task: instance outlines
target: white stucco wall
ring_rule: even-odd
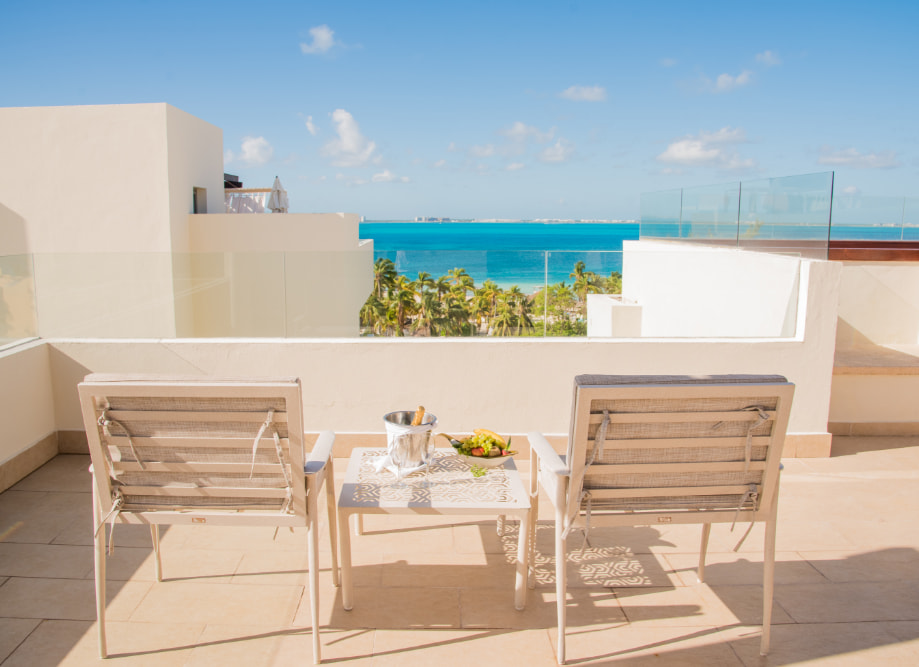
[[[39,341],[0,352],[0,465],[56,431],[55,410],[52,387],[52,376],[49,359],[49,345]]]
[[[25,226],[28,251],[34,253],[165,251],[170,250],[170,229],[162,223],[168,219],[169,185],[167,177],[166,104],[140,104],[130,105],[19,108],[0,108],[0,203],[22,218]]]
[[[763,253],[687,244],[627,240],[624,245],[623,262],[623,296],[637,303],[642,309],[641,335],[647,337],[779,337],[795,335],[800,258]]]
[[[12,249],[33,254],[38,333],[43,336],[175,336],[177,332],[171,249],[187,247],[187,218],[192,209],[193,186],[207,187],[209,208],[223,212],[222,134],[219,129],[164,103],[65,107],[0,108],[0,244],[9,241]]]
[[[919,344],[919,262],[844,262],[842,271],[839,308],[839,317],[844,326],[840,328],[853,337],[839,342],[844,345],[858,342],[857,338],[863,337],[876,344]]]

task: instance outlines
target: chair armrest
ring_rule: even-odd
[[[527,435],[531,448],[537,455],[541,463],[541,470],[545,471],[558,476],[565,476],[569,475],[569,469],[544,436],[538,432],[530,432]]]
[[[330,431],[323,431],[320,434],[304,466],[304,474],[309,475],[313,475],[321,472],[332,455],[332,448],[334,444],[335,436],[334,432]]]

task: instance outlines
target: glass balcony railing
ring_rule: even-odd
[[[826,258],[830,241],[919,241],[919,198],[866,196],[833,193],[834,172],[757,180],[642,194],[640,238],[676,238],[778,252],[789,252],[811,257]]]
[[[0,349],[20,340],[38,336],[38,327],[35,296],[35,286],[32,259],[31,255],[9,255],[0,257]]]

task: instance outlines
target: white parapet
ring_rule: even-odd
[[[635,302],[625,299],[618,295],[596,294],[587,294],[587,336],[594,337],[635,338],[641,337],[641,329],[642,307]]]

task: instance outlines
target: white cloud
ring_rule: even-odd
[[[770,50],[767,50],[755,56],[756,61],[768,67],[778,65],[782,62],[778,55]]]
[[[547,132],[542,132],[537,128],[533,126],[529,126],[520,121],[517,121],[508,128],[499,132],[514,142],[523,142],[531,138],[538,143],[545,143],[553,139],[555,131],[554,127]]]
[[[440,159],[432,165],[436,168],[442,168],[446,166],[448,162],[444,159]]]
[[[561,138],[554,144],[546,148],[540,153],[539,158],[542,162],[557,163],[566,162],[574,155],[574,147],[566,140]]]
[[[671,67],[675,66],[678,62],[675,58],[661,58],[659,61],[660,65],[664,67]]]
[[[312,38],[312,43],[301,42],[300,47],[303,54],[320,54],[328,52],[336,43],[334,36],[334,31],[330,29],[328,25],[322,25],[310,28],[309,32]]]
[[[584,101],[597,102],[606,100],[606,89],[600,86],[580,86],[576,85],[568,88],[558,95],[563,98],[574,101]]]
[[[515,171],[520,170],[525,168],[525,164],[518,162],[513,162],[515,163],[508,164],[505,169],[508,171]]]
[[[267,140],[263,137],[254,137],[248,136],[243,138],[240,152],[236,154],[232,151],[226,151],[225,156],[225,162],[237,162],[246,166],[258,166],[266,163],[273,157],[273,148]]]
[[[842,194],[849,195],[855,195],[860,194],[859,188],[853,185],[851,185],[842,189]]]
[[[698,136],[687,136],[669,144],[663,153],[657,156],[657,160],[664,163],[688,166],[709,166],[727,170],[748,169],[754,166],[754,160],[741,158],[731,146],[746,142],[746,136],[741,128],[724,127],[715,132],[701,131]]]
[[[378,159],[373,154],[376,148],[375,142],[369,140],[363,136],[357,123],[349,112],[343,109],[337,109],[332,114],[332,119],[336,126],[337,138],[328,142],[321,150],[322,155],[331,158],[333,166],[354,167],[362,166],[373,160]]]
[[[306,128],[312,136],[316,136],[317,132],[317,128],[313,122],[313,116],[308,116],[305,121]]]
[[[480,146],[478,145],[474,146],[470,149],[470,153],[474,156],[479,158],[488,157],[495,155],[496,151],[494,144],[487,144]]]
[[[458,150],[457,146],[455,142],[452,142],[448,145],[447,150],[451,152],[454,152]]]
[[[736,76],[725,73],[719,75],[713,85],[714,92],[726,92],[749,84],[752,80],[752,72],[745,70]]]
[[[852,148],[835,151],[828,147],[823,147],[818,162],[825,165],[872,169],[888,169],[897,167],[901,165],[894,151],[886,151],[875,153],[863,154]]]
[[[398,182],[405,183],[409,182],[409,178],[404,176],[400,177],[392,173],[389,169],[385,169],[383,172],[372,175],[371,181],[375,183]]]

